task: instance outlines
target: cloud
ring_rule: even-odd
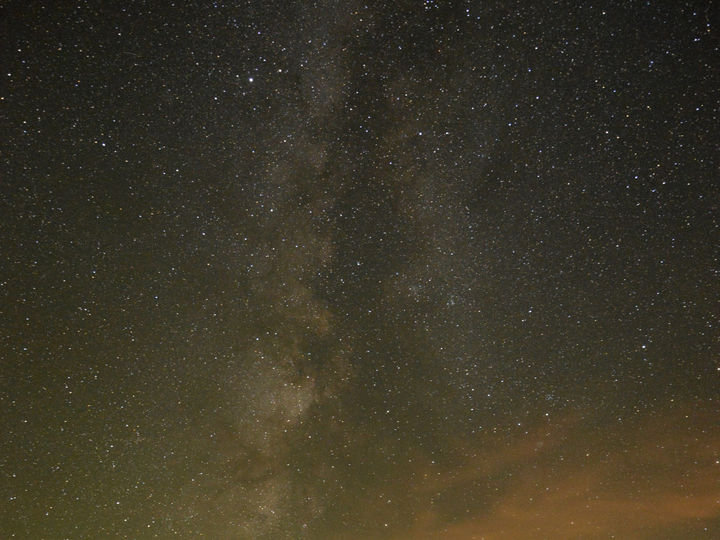
[[[461,466],[451,468],[424,462],[413,475],[420,480],[414,484],[412,499],[421,503],[410,509],[415,518],[411,527],[394,529],[394,539],[440,538],[444,539],[605,538],[655,538],[671,530],[685,536],[717,522],[720,517],[720,430],[708,431],[709,419],[688,407],[657,417],[645,417],[625,425],[596,425],[575,415],[507,438],[502,436],[487,439],[473,450],[473,444],[456,443],[457,453],[468,456]],[[683,436],[667,437],[667,425],[684,426]]]

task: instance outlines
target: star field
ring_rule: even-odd
[[[338,2],[10,2],[0,8],[0,119],[0,412],[0,530],[6,538],[448,539],[601,538],[720,538],[719,185],[719,89],[717,7],[709,2]]]

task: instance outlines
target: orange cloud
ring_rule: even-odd
[[[395,532],[394,539],[453,539],[612,538],[657,538],[669,530],[677,530],[681,536],[692,537],[705,525],[720,518],[720,431],[711,414],[697,413],[689,407],[661,417],[647,417],[628,425],[607,426],[596,430],[576,417],[567,417],[564,422],[538,426],[526,434],[518,435],[501,446],[474,452],[468,443],[458,447],[468,458],[462,466],[428,474],[429,466],[422,474],[423,481],[416,486],[418,501],[429,494],[441,499],[443,494],[465,492],[470,496],[477,485],[485,485],[484,498],[476,508],[464,507],[464,516],[453,514],[453,504],[441,509],[434,505],[415,509],[415,521],[409,529]]]

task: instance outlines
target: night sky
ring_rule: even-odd
[[[713,2],[421,1],[75,2],[4,1],[0,14],[0,530],[2,538],[435,539],[720,539],[720,43]]]

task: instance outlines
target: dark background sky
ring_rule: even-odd
[[[4,537],[29,538],[447,538],[720,538],[719,190],[719,89],[717,5],[711,2],[345,2],[5,2],[1,9],[0,90],[0,529]]]

